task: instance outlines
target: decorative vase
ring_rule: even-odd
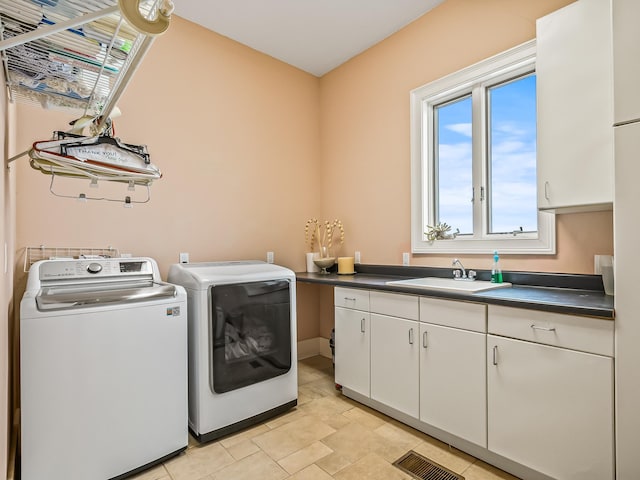
[[[329,268],[335,264],[335,257],[326,257],[324,258],[320,258],[314,259],[314,263],[319,267],[321,268],[320,274],[327,274],[331,273],[326,269]]]
[[[327,274],[331,273],[326,269],[334,265],[336,260],[335,257],[331,256],[331,253],[329,248],[325,246],[321,246],[318,255],[318,257],[313,259],[313,261],[317,266],[321,268],[320,274]]]

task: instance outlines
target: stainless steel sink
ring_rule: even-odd
[[[387,285],[401,286],[415,288],[430,290],[445,291],[463,293],[473,293],[500,288],[504,288],[511,287],[511,283],[506,282],[502,283],[492,283],[488,281],[476,280],[472,281],[466,280],[458,280],[449,278],[431,277],[419,278],[403,280],[386,281]]]

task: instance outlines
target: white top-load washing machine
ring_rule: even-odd
[[[186,293],[182,287],[161,282],[156,262],[148,258],[118,258],[82,260],[48,260],[37,262],[30,268],[26,290],[21,303],[20,336],[21,412],[21,480],[103,480],[124,478],[180,452],[187,447],[187,316]]]
[[[186,287],[188,302],[189,342],[189,425],[194,436],[200,441],[209,441],[284,412],[297,404],[296,314],[295,273],[283,267],[258,261],[237,261],[181,264],[172,265],[169,270],[168,281]]]

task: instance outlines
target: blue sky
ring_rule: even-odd
[[[491,157],[491,179],[489,193],[493,205],[492,232],[510,232],[521,227],[526,231],[537,231],[536,178],[536,151],[535,76],[532,75],[492,89],[490,94],[491,102],[490,118],[491,122],[490,147]],[[467,97],[438,109],[439,161],[440,208],[438,221],[451,225],[453,229],[459,228],[462,234],[472,232],[471,173],[471,98]]]

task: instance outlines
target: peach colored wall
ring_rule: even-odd
[[[299,340],[315,338],[320,336],[320,328],[318,320],[320,309],[320,299],[317,293],[316,286],[312,284],[301,283],[297,283],[296,287],[297,305],[297,315],[298,319],[297,326],[297,336]]]
[[[572,2],[570,0],[449,0],[390,37],[321,78],[322,198],[323,214],[328,218],[340,218],[345,225],[346,239],[341,251],[344,256],[360,250],[363,264],[402,264],[402,252],[410,252],[410,167],[409,92],[413,89],[531,39],[535,37],[535,19]],[[552,256],[505,256],[501,261],[505,270],[593,273],[593,254],[612,254],[613,248],[612,212],[557,216],[557,254]],[[415,265],[450,266],[452,255],[413,255],[410,262]],[[489,256],[461,256],[466,267],[479,269],[490,268]]]
[[[15,361],[17,353],[14,347],[15,329],[13,291],[13,255],[15,236],[15,176],[13,172],[13,167],[7,164],[7,159],[13,155],[15,132],[13,126],[15,109],[7,103],[6,98],[3,94],[0,100],[0,145],[2,145],[3,163],[4,167],[0,171],[0,201],[2,205],[3,217],[0,223],[0,264],[2,269],[0,274],[2,278],[0,292],[0,410],[0,460],[0,479],[5,479],[7,473],[13,474],[13,467],[12,460],[15,454],[17,432],[12,431],[13,419],[13,413],[15,406]]]
[[[326,338],[330,337],[331,330],[334,326],[334,290],[331,286],[323,285],[319,285],[318,292],[320,301],[319,318],[319,332],[321,337]]]
[[[298,323],[298,336],[299,340],[319,337],[326,338],[330,337],[331,331],[334,326],[334,291],[333,286],[329,285],[306,283],[297,283]]]
[[[9,316],[7,310],[8,299],[10,298],[12,287],[3,274],[0,292],[0,304],[1,308],[0,323],[0,479],[6,479],[8,447],[10,435],[10,417],[9,404],[10,400],[9,387],[9,365],[10,359],[9,336]],[[8,120],[7,103],[5,95],[0,95],[0,145],[2,145],[3,159],[3,165],[6,165],[6,158],[8,158],[8,145],[7,134]],[[2,201],[2,209],[5,214],[4,221],[0,222],[0,239],[6,241],[8,234],[6,222],[7,204],[5,197],[7,190],[5,183],[5,176],[6,168],[2,168],[0,175],[0,197]]]
[[[54,197],[49,192],[49,177],[30,168],[27,159],[18,160],[18,249],[28,246],[114,246],[122,252],[153,257],[159,262],[164,277],[170,264],[178,262],[178,252],[189,252],[191,261],[238,259],[265,259],[266,251],[275,251],[275,262],[297,270],[304,269],[304,225],[307,217],[320,215],[320,191],[316,179],[320,170],[319,143],[319,79],[249,48],[176,17],[167,33],[157,39],[119,103],[123,115],[115,120],[116,133],[124,142],[148,144],[153,162],[161,168],[165,177],[152,186],[150,203],[125,210],[121,203],[89,202],[82,204],[73,200]],[[18,107],[18,145],[25,150],[35,139],[48,139],[53,130],[68,130],[69,115],[23,104]],[[78,181],[84,192],[91,194],[83,181]],[[123,186],[120,198],[128,194]]]

